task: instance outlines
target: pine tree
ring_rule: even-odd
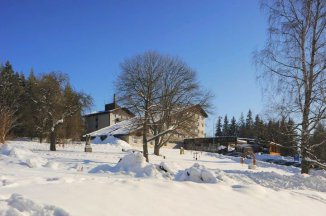
[[[22,84],[20,81],[20,77],[18,73],[15,73],[9,61],[7,61],[4,66],[0,66],[0,143],[4,143],[8,134],[17,126],[17,121],[19,117],[18,112],[20,106],[20,102],[23,91]]]
[[[228,136],[229,134],[229,123],[227,115],[225,115],[223,124],[223,128],[222,132],[223,136]]]
[[[222,132],[222,118],[223,117],[219,116],[217,121],[216,126],[215,136],[222,136],[223,135]]]
[[[263,141],[265,140],[265,126],[263,120],[262,121],[258,114],[255,116],[255,120],[253,130],[253,136],[256,140]]]
[[[253,126],[252,111],[249,109],[246,120],[245,130],[246,132],[246,136],[249,138],[253,138]]]
[[[318,145],[314,150],[315,153],[317,158],[324,162],[326,162],[326,127],[321,123],[319,123],[316,128],[314,132],[312,138],[311,136],[310,142],[313,144],[318,144]]]
[[[231,123],[229,129],[229,135],[232,136],[237,136],[238,134],[238,129],[236,120],[234,116],[233,116],[231,120]]]
[[[240,118],[238,122],[239,122],[238,125],[239,137],[246,137],[245,128],[245,122],[243,113],[241,113]]]

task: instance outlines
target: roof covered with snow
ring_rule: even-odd
[[[139,128],[139,122],[137,117],[134,117],[134,118],[127,120],[122,121],[115,124],[101,129],[88,134],[86,135],[95,136],[109,136],[122,135],[126,135],[135,130]]]

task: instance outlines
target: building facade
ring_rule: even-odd
[[[103,111],[98,112],[89,114],[84,116],[86,128],[86,132],[89,133],[93,132],[106,127],[111,126],[119,122],[130,119],[134,117],[134,114],[127,109],[119,106],[117,104],[114,99],[114,102],[109,104],[105,104],[105,110]]]
[[[89,134],[89,135],[93,137],[98,136],[103,137],[103,139],[108,136],[114,136],[123,140],[134,146],[141,146],[143,143],[142,132],[143,134],[142,125],[137,124],[137,117],[129,119],[115,123],[100,130],[95,131]],[[205,120],[207,116],[206,112],[199,106],[194,106],[190,111],[193,112],[192,119],[189,123],[178,128],[171,137],[168,144],[173,144],[182,142],[186,138],[201,138],[205,137]],[[150,129],[148,131],[147,138],[150,139],[154,136]],[[154,145],[154,139],[147,144]],[[175,115],[174,118],[180,118],[180,115]]]

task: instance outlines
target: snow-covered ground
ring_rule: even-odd
[[[248,163],[252,162],[248,158],[242,166],[239,162],[239,158],[230,157],[211,153],[199,153],[199,159],[195,160],[191,151],[185,151],[185,155],[180,155],[178,149],[162,149],[161,152],[165,157],[150,155],[150,164],[146,163],[140,153],[134,149],[127,150],[129,146],[119,142],[112,144],[93,144],[93,153],[84,153],[84,145],[75,145],[71,144],[64,147],[58,147],[56,152],[48,151],[50,145],[23,141],[12,141],[0,149],[0,215],[12,216],[29,215],[53,215],[57,216],[74,215],[80,216],[99,215],[154,215],[158,216],[175,215],[303,215],[326,215],[326,173],[322,171],[316,171],[309,175],[301,175],[299,168],[277,165],[258,161],[256,170],[248,169]]]

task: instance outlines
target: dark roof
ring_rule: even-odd
[[[120,109],[124,111],[132,117],[136,116],[128,109],[123,107],[122,108],[120,107],[115,103],[109,103],[111,104],[106,104],[105,107],[105,111],[101,111],[84,115],[84,117],[94,116],[96,115],[107,114],[117,109]]]
[[[84,117],[88,117],[98,115],[110,113],[110,111],[101,111],[99,112],[92,113],[85,115],[84,116]]]
[[[124,108],[120,108],[123,110],[133,117],[135,117],[135,114],[133,113],[128,109],[123,107]]]
[[[206,119],[208,116],[208,115],[204,109],[203,109],[201,105],[197,104],[198,105],[194,105],[193,107],[199,110],[199,111]]]
[[[209,117],[208,116],[207,112],[200,106],[200,111],[205,118]]]
[[[118,103],[112,102],[114,103],[105,104],[105,111],[109,111],[114,109],[121,108],[116,104]]]

